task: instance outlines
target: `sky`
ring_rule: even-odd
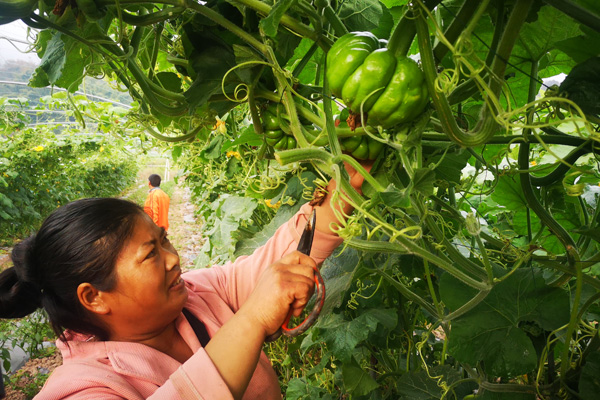
[[[0,64],[4,64],[6,61],[15,60],[22,60],[37,63],[41,62],[36,53],[23,53],[31,47],[27,42],[27,26],[19,20],[16,21],[8,24],[0,25]],[[29,37],[29,41],[33,40]]]

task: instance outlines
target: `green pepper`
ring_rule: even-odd
[[[342,36],[336,41],[327,54],[327,76],[331,92],[337,96],[341,96],[342,89],[346,81],[350,76],[364,61],[367,56],[380,46],[377,38],[369,32],[354,32]]]
[[[287,139],[287,145],[286,149],[293,149],[295,148],[297,143],[295,138],[292,136],[288,136]]]
[[[384,144],[382,142],[375,140],[371,138],[367,138],[369,139],[369,146],[368,159],[371,160],[375,160],[384,148]]]
[[[388,48],[379,48],[380,44],[376,37],[368,32],[353,32],[345,35],[336,41],[327,54],[327,77],[332,93],[339,98],[355,113],[366,113],[368,123],[386,128],[412,120],[423,111],[428,101],[428,93],[423,73],[414,60],[404,56],[394,56]]]
[[[365,160],[368,158],[369,154],[369,144],[365,137],[363,137],[359,145],[351,154],[353,157],[359,160]]]
[[[285,134],[282,138],[273,145],[273,148],[277,150],[286,150],[288,145],[288,137],[286,137]]]
[[[329,143],[327,134],[323,131],[314,131],[307,129],[303,129],[303,132],[307,140],[311,145],[319,147],[327,145]]]
[[[342,149],[346,152],[350,154],[355,158],[359,160],[375,160],[384,148],[384,144],[368,136],[362,135],[364,136],[355,136],[343,139],[340,142]]]
[[[277,105],[272,104],[262,113],[261,117],[263,126],[265,130],[276,130],[280,129],[280,123],[279,119],[277,115]]]
[[[340,142],[342,149],[343,150],[349,153],[351,153],[361,144],[362,140],[362,136],[354,136],[344,139],[343,138]]]

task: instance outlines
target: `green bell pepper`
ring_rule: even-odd
[[[405,56],[395,56],[386,48],[380,48],[380,43],[376,37],[368,32],[353,32],[345,35],[336,41],[327,54],[327,77],[332,93],[339,98],[356,114],[363,112],[367,115],[367,122],[373,125],[379,125],[386,128],[412,120],[423,111],[428,102],[428,93],[423,73],[415,61]]]
[[[340,143],[343,151],[350,154],[355,158],[359,160],[375,160],[384,148],[384,144],[365,135],[361,136],[356,136],[347,138],[340,140]]]
[[[280,122],[278,117],[277,108],[276,104],[271,104],[267,109],[262,112],[261,117],[264,130],[280,130]]]

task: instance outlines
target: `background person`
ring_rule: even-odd
[[[231,399],[281,399],[277,377],[262,349],[265,338],[279,329],[291,306],[297,316],[309,300],[313,289],[313,267],[322,262],[342,242],[330,229],[330,224],[338,221],[329,203],[331,195],[327,195],[323,203],[313,206],[318,216],[311,257],[296,251],[297,243],[313,207],[307,204],[275,233],[269,241],[253,253],[221,266],[191,271],[182,276],[177,253],[167,238],[165,229],[158,227],[135,203],[113,198],[79,200],[57,209],[45,221],[37,234],[15,246],[12,253],[14,266],[0,274],[0,318],[20,318],[42,307],[47,311],[54,330],[60,337],[57,344],[63,355],[64,364],[55,370],[36,399]],[[358,189],[362,184],[362,176],[355,174],[350,182]],[[351,207],[344,205],[343,212],[351,212]],[[336,188],[332,181],[329,190]]]
[[[168,215],[170,199],[168,195],[160,188],[161,178],[158,174],[151,174],[148,179],[148,184],[150,188],[149,193],[145,201],[144,207],[144,211],[149,215],[156,225],[163,228],[168,231],[169,224],[168,223]]]

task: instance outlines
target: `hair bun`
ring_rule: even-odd
[[[11,256],[14,266],[6,270],[0,274],[0,318],[19,318],[27,315],[34,311],[41,306],[42,289],[34,278],[35,274],[33,270],[29,254],[35,238],[33,236],[17,244],[12,251]]]

